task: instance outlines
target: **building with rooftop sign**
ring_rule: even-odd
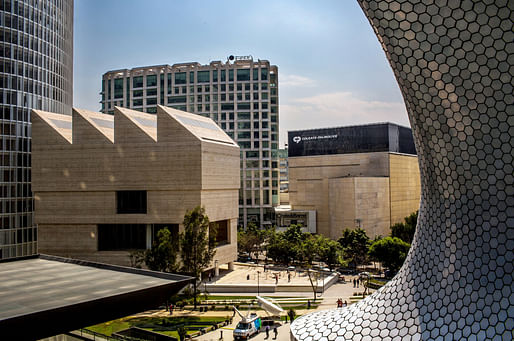
[[[390,123],[379,123],[359,126],[292,131],[288,132],[289,207],[277,209],[277,223],[281,228],[293,223],[303,225],[307,231],[322,234],[332,238],[339,238],[344,228],[363,228],[371,238],[380,235],[389,235],[391,226],[418,209],[420,197],[420,183],[418,161],[410,129]]]

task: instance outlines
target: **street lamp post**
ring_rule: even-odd
[[[260,271],[257,271],[258,285],[257,292],[258,290],[258,296],[260,296],[260,284],[259,279]]]

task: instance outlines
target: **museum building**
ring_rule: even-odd
[[[288,131],[289,194],[290,206],[276,208],[277,226],[284,228],[291,224],[301,224],[307,232],[322,234],[331,238],[339,238],[345,228],[363,228],[370,238],[389,235],[391,225],[403,221],[403,218],[418,210],[420,198],[420,176],[417,157],[412,135],[411,129],[391,123],[378,123],[364,125],[296,131]]]
[[[197,206],[203,206],[213,227],[217,228],[217,251],[211,267],[226,263],[231,267],[237,256],[237,234],[239,175],[239,146],[210,119],[159,105],[157,115],[116,107],[113,116],[74,108],[72,116],[34,110],[32,115],[33,163],[32,181],[35,200],[35,218],[39,231],[39,252],[80,259],[122,265],[130,265],[129,251],[150,248],[158,230],[167,226],[176,238],[183,229],[184,214]]]

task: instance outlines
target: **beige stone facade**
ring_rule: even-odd
[[[390,225],[402,221],[404,217],[419,209],[420,189],[419,170],[416,155],[385,152],[372,152],[328,155],[289,157],[289,192],[291,208],[295,210],[317,210],[316,232],[335,239],[340,237],[344,228],[362,227],[371,238],[378,235],[384,236],[390,233]]]
[[[129,249],[149,247],[158,229],[167,226],[176,233],[183,230],[182,220],[186,211],[200,205],[204,207],[211,222],[217,222],[220,227],[218,248],[215,258],[217,264],[232,262],[237,258],[237,233],[239,174],[239,146],[210,119],[165,107],[159,106],[157,116],[117,107],[114,116],[77,109],[70,116],[34,111],[32,116],[33,162],[32,186],[35,197],[35,217],[39,230],[39,252],[124,265],[129,265]],[[136,212],[126,213],[126,195],[142,202]]]

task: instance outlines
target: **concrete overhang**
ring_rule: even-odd
[[[40,255],[0,262],[0,338],[7,340],[27,340],[40,339],[140,312],[154,308],[176,293],[193,280],[191,277],[84,261],[44,255]]]

